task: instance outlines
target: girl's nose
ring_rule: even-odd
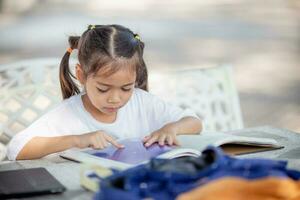
[[[108,101],[108,103],[112,104],[116,104],[120,102],[119,100],[109,98]]]
[[[120,102],[121,99],[118,93],[116,92],[112,94],[108,99],[108,103],[116,104]]]

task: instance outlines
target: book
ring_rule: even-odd
[[[283,148],[276,140],[269,138],[259,138],[233,135],[222,133],[205,133],[207,134],[193,135],[179,135],[177,138],[181,146],[169,146],[167,145],[161,146],[156,143],[147,148],[144,145],[140,138],[134,138],[119,140],[117,141],[126,147],[119,150],[112,145],[103,150],[87,149],[71,149],[61,153],[60,156],[66,159],[73,160],[73,161],[99,165],[104,167],[122,170],[147,162],[152,158],[157,158],[170,159],[185,156],[193,156],[197,157],[201,155],[201,151],[205,149],[209,145],[220,146],[226,153],[234,155],[257,152],[281,148]]]

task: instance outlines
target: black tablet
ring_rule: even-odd
[[[63,185],[44,168],[33,168],[29,169],[22,169],[16,170],[0,171],[0,199],[7,198],[12,198],[25,197],[46,194],[51,194],[64,192],[67,189]]]

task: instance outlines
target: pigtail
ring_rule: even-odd
[[[78,87],[74,81],[73,82],[74,77],[76,80],[76,78],[71,72],[69,68],[69,60],[72,50],[78,48],[78,42],[80,38],[81,37],[75,36],[70,36],[69,38],[69,42],[70,46],[64,55],[61,61],[60,66],[60,70],[59,74],[61,90],[63,98],[64,99],[66,99],[72,96],[80,93],[80,91]]]
[[[138,69],[137,72],[136,87],[146,91],[148,91],[148,73],[146,65],[144,61],[145,60],[141,60],[140,66],[136,69]]]
[[[141,40],[138,34],[134,34],[135,39],[137,39],[139,44],[138,47],[139,61],[140,59],[139,65],[141,65],[137,67],[137,70],[136,75],[137,73],[136,87],[146,91],[148,91],[148,71],[145,63],[143,57],[144,44]]]

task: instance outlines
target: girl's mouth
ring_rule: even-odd
[[[112,113],[117,111],[119,108],[117,107],[118,108],[108,107],[103,108],[108,112]]]

